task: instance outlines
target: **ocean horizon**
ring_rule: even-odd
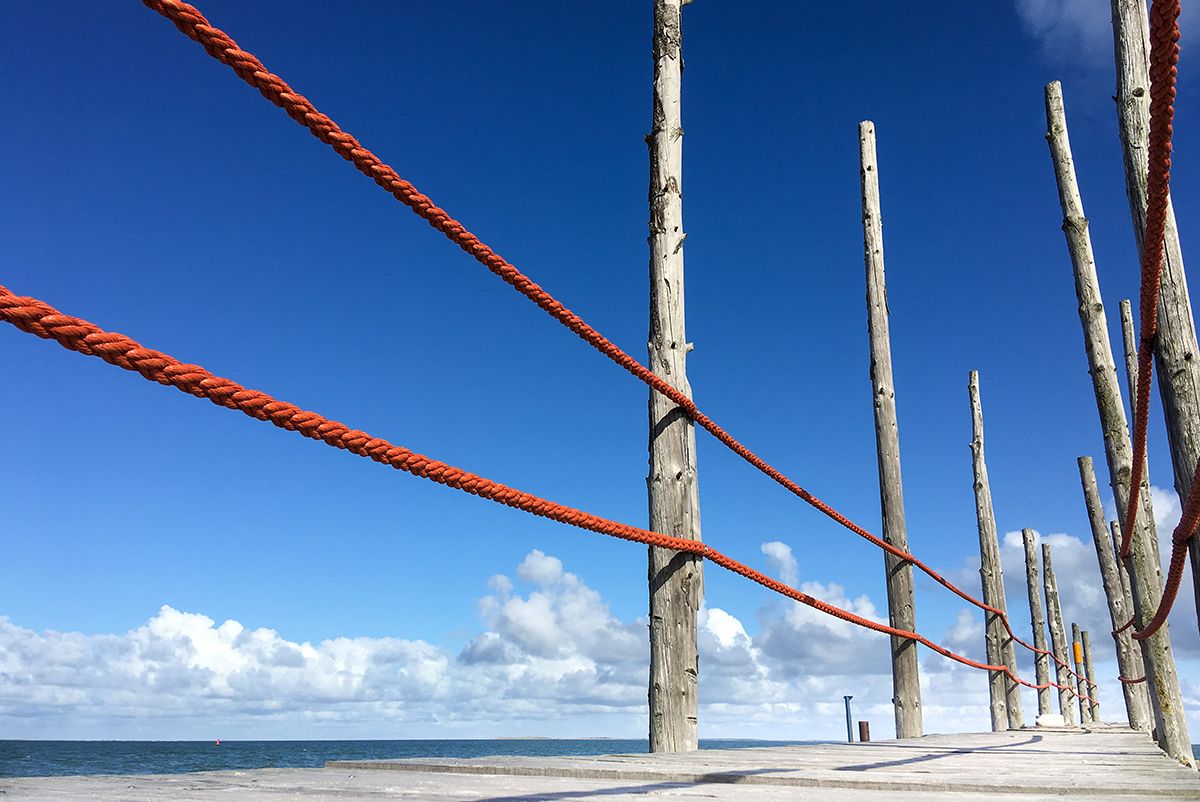
[[[594,756],[612,754],[645,753],[648,749],[648,740],[601,737],[566,739],[533,736],[477,739],[317,740],[194,741],[138,740],[0,740],[0,777],[22,777],[92,775],[140,775],[278,768],[320,768],[329,760],[361,760],[435,757],[446,758],[468,758],[492,756]],[[815,740],[701,739],[700,749],[726,749],[805,745],[840,742]],[[1200,762],[1200,744],[1193,744],[1193,753]]]
[[[325,740],[179,741],[115,740],[0,740],[0,777],[64,776],[98,774],[168,774],[209,771],[323,767],[327,760],[360,760],[421,757],[464,758],[492,756],[591,756],[611,754],[643,753],[648,750],[648,740],[599,737],[564,739],[532,736],[479,739]],[[700,749],[782,746],[824,743],[829,741],[793,741],[742,739],[700,739]]]

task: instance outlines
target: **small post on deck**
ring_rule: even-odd
[[[854,736],[852,722],[851,699],[854,698],[850,695],[846,695],[844,698],[846,722],[847,734],[847,739],[849,743],[854,743]]]
[[[1145,671],[1140,648],[1133,640],[1130,629],[1124,627],[1133,614],[1133,607],[1121,564],[1116,558],[1113,541],[1104,520],[1104,514],[1091,458],[1085,456],[1078,459],[1081,483],[1109,610],[1112,631],[1121,630],[1114,637],[1119,676],[1129,679],[1144,677]],[[1154,726],[1146,684],[1122,682],[1122,688],[1129,726],[1136,730],[1150,732]]]
[[[1027,585],[1034,645],[1036,649],[1047,650],[1046,626],[1042,610],[1038,563],[1034,530],[1025,527],[1022,532],[1026,569]],[[1035,653],[1035,676],[1037,685],[1046,685],[1050,680],[1050,659],[1048,654]],[[1052,713],[1052,706],[1050,687],[1037,689],[1038,717]]]
[[[1090,696],[1089,679],[1087,674],[1078,624],[1072,622],[1072,658],[1075,668],[1080,716],[1080,722],[1083,727],[1092,723],[1091,706],[1087,698]]]
[[[980,571],[984,602],[991,607],[1007,612],[999,546],[984,452],[983,422],[977,371],[970,371],[968,389],[972,415],[973,435],[970,445],[973,458],[974,487],[981,559]],[[1022,728],[1024,724],[1020,696],[1020,687],[1003,672],[989,672],[990,711],[993,731]],[[985,632],[988,663],[995,665],[1004,664],[1013,674],[1017,672],[1014,645],[999,615],[985,611]]]
[[[870,742],[869,722],[861,720],[858,723],[859,741],[863,743]]]
[[[1052,563],[1049,543],[1042,543],[1043,581],[1049,627],[1055,656],[1056,682],[1059,687],[1058,692],[1060,712],[1066,726],[1074,726],[1075,722],[1071,676],[1067,669],[1071,659],[1067,646],[1057,585]]]
[[[692,396],[686,375],[686,356],[690,348],[685,335],[683,247],[684,239],[681,205],[682,130],[680,112],[681,56],[681,0],[655,0],[653,6],[653,42],[654,78],[651,133],[647,138],[650,153],[649,220],[650,323],[648,367],[688,397]],[[698,679],[697,614],[703,598],[702,560],[696,555],[650,547],[648,560],[650,649],[649,695],[649,744],[651,752],[682,752],[698,750]],[[672,402],[651,388],[649,395],[649,466],[648,485],[650,530],[675,537],[700,540],[700,530],[694,422]]]
[[[859,124],[860,175],[870,350],[870,375],[872,386],[883,538],[887,543],[908,552],[904,509],[885,279],[878,171],[874,124],[868,120]],[[914,738],[923,735],[917,644],[913,640],[892,636],[891,640],[893,703],[897,738]],[[892,627],[907,631],[916,631],[912,564],[884,552],[889,623]]]
[[[1094,723],[1100,723],[1100,704],[1092,661],[1089,633],[1087,630],[1081,630],[1081,638],[1084,661],[1089,687],[1089,694],[1092,698],[1091,707],[1091,718]]]

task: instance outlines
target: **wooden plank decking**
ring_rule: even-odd
[[[1004,800],[1046,802],[1066,796],[1073,800],[1200,800],[1200,775],[1168,759],[1145,735],[1122,728],[1104,727],[1089,731],[1022,730],[1005,733],[929,736],[918,739],[857,744],[704,751],[679,755],[617,755],[604,757],[436,759],[331,762],[325,769],[286,769],[149,776],[0,779],[3,799],[190,800],[259,798],[275,800],[343,799],[510,800],[633,800],[649,798],[778,800],[849,802],[888,799],[915,802]]]

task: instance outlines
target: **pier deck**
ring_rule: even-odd
[[[514,800],[632,800],[654,798],[735,800],[828,800],[832,802],[861,802],[885,798],[913,802],[1008,800],[1023,802],[1047,802],[1066,796],[1073,800],[1200,800],[1200,775],[1170,760],[1143,734],[1114,726],[1085,731],[1035,730],[959,735],[937,735],[904,741],[702,751],[683,755],[619,755],[599,757],[513,757],[330,762],[324,769],[273,769],[150,776],[109,776],[0,779],[3,799],[190,800],[260,798],[275,800],[341,799]]]

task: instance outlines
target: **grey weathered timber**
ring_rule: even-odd
[[[1034,533],[1032,529],[1024,528],[1022,532],[1026,569],[1027,586],[1034,646],[1040,650],[1047,650],[1046,628],[1041,603],[1041,589]],[[1037,685],[1046,685],[1050,680],[1050,657],[1045,654],[1035,653],[1035,677]],[[1050,687],[1037,689],[1038,716],[1052,713],[1052,700]]]
[[[290,800],[344,799],[349,800],[417,799],[435,802],[493,800],[601,800],[619,802],[653,799],[770,802],[875,802],[882,799],[909,802],[1057,802],[1146,802],[1150,800],[1196,799],[1200,793],[1200,776],[1168,760],[1145,734],[1105,725],[1090,731],[1049,730],[959,735],[930,735],[919,740],[702,751],[698,753],[583,757],[492,757],[465,759],[334,761],[322,769],[270,769],[166,775],[0,778],[3,799],[40,800],[78,799],[139,802],[192,802],[215,799]]]
[[[1056,81],[1046,86],[1047,137],[1055,170],[1073,268],[1088,361],[1099,414],[1111,486],[1118,511],[1128,505],[1132,458],[1132,448],[1117,376],[1087,228],[1071,158],[1060,85]],[[1140,643],[1150,685],[1150,695],[1160,746],[1173,757],[1192,765],[1192,757],[1168,628],[1165,624],[1154,636]],[[1155,556],[1156,533],[1149,493],[1141,493],[1140,513],[1131,539],[1132,551],[1127,564],[1135,610],[1140,622],[1148,622],[1161,597],[1161,569]]]
[[[1092,697],[1091,708],[1091,717],[1093,722],[1100,722],[1100,705],[1092,659],[1089,631],[1081,629],[1081,639],[1084,661],[1089,687],[1089,692]]]
[[[1130,300],[1124,299],[1119,302],[1127,387],[1127,397],[1132,405],[1137,397],[1138,377],[1137,339],[1135,334]],[[1155,563],[1160,564],[1160,548],[1157,536],[1157,525],[1153,517],[1153,508],[1151,503],[1149,470],[1147,453],[1147,464],[1143,465],[1141,487],[1139,497],[1142,501],[1142,512],[1155,530],[1155,535],[1150,543]],[[1124,515],[1126,510],[1122,509],[1120,515]]]
[[[649,206],[650,291],[649,368],[690,398],[691,390],[686,375],[686,357],[689,347],[685,336],[682,203],[681,198],[682,127],[680,112],[681,54],[681,0],[655,0],[653,14],[654,89],[651,134],[647,137],[650,153]],[[702,560],[698,556],[650,547],[648,572],[650,637],[649,742],[651,751],[688,751],[698,749],[698,681],[697,614],[703,598]],[[694,423],[675,404],[651,389],[649,399],[649,465],[648,486],[650,530],[672,536],[700,540],[700,530]]]
[[[1042,543],[1043,579],[1047,613],[1052,646],[1055,657],[1056,682],[1058,686],[1059,709],[1067,726],[1073,726],[1076,720],[1073,701],[1075,694],[1072,688],[1072,678],[1067,668],[1071,660],[1068,650],[1062,616],[1061,605],[1051,558],[1050,544]]]
[[[1137,339],[1134,326],[1130,299],[1122,299],[1119,303],[1123,348],[1127,382],[1127,395],[1132,405],[1137,397],[1138,375],[1137,354]]]
[[[884,267],[881,210],[874,124],[864,120],[858,129],[868,324],[871,359],[870,365],[876,438],[883,540],[899,549],[908,552],[904,509],[897,418],[890,345],[890,331]],[[891,637],[894,714],[897,738],[920,737],[923,733],[917,642],[905,638]],[[916,631],[912,564],[884,552],[889,625],[907,631]]]
[[[1127,623],[1133,614],[1132,602],[1110,539],[1091,458],[1085,456],[1078,459],[1080,478],[1109,611],[1113,631],[1120,629]],[[1136,730],[1150,732],[1154,726],[1149,696],[1145,683],[1131,684],[1121,682],[1129,726]],[[1141,651],[1133,639],[1128,627],[1114,636],[1119,675],[1128,679],[1134,679],[1144,676],[1145,672]]]
[[[1088,726],[1093,722],[1092,709],[1088,698],[1091,694],[1088,682],[1089,678],[1086,672],[1085,664],[1080,636],[1080,629],[1077,623],[1072,623],[1072,642],[1071,646],[1072,660],[1076,676],[1075,678],[1077,690],[1081,725]]]
[[[1200,364],[1195,327],[1173,205],[1168,198],[1164,243],[1164,256],[1157,306],[1158,331],[1153,343],[1159,390],[1165,416],[1172,459],[1174,485],[1180,499],[1185,499],[1200,458]],[[1117,78],[1116,99],[1127,191],[1136,242],[1140,253],[1143,245],[1147,203],[1147,154],[1149,135],[1149,29],[1145,0],[1112,0],[1112,17]],[[1200,610],[1200,540],[1192,539],[1189,549],[1196,606]]]
[[[981,560],[980,572],[984,603],[1007,614],[1000,553],[984,450],[983,422],[977,371],[970,371],[968,389],[972,415],[972,437],[971,444],[975,497]],[[993,731],[1024,726],[1019,686],[1003,672],[989,672],[990,713]],[[985,611],[985,633],[988,663],[993,665],[1004,664],[1013,674],[1017,674],[1014,645],[999,615]]]

